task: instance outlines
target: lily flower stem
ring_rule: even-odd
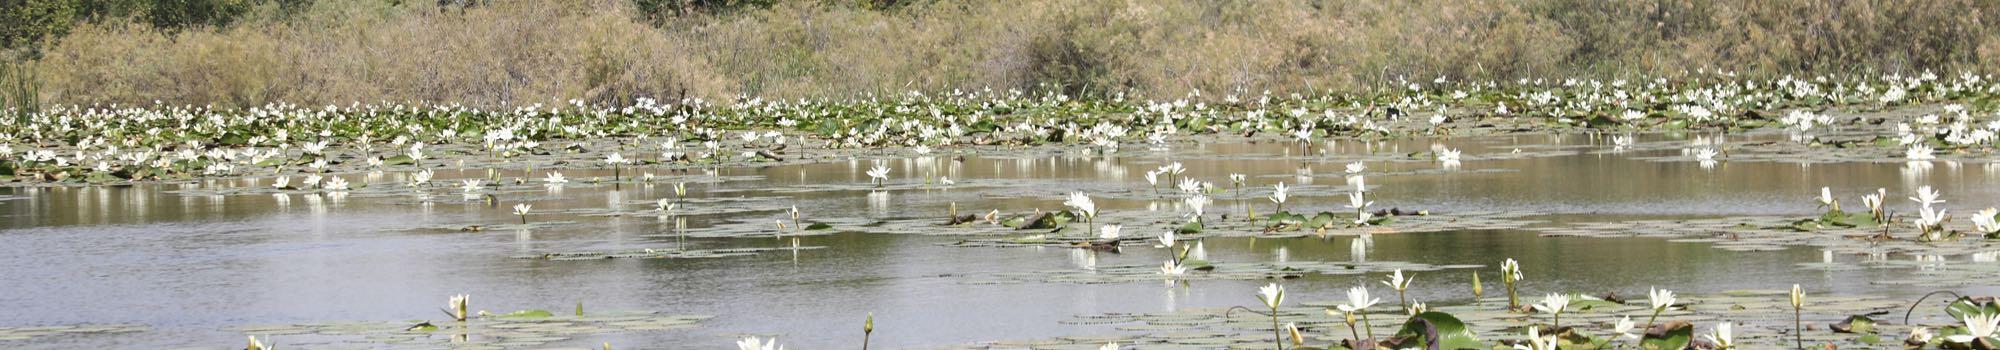
[[[1552,332],[1560,332],[1560,312],[1552,313],[1552,322],[1553,324],[1551,328]]]
[[[1274,307],[1272,309],[1272,322],[1274,334],[1274,342],[1279,350],[1283,350],[1283,344],[1282,337],[1283,329],[1279,326],[1278,319],[1278,309]]]
[[[1511,310],[1518,307],[1517,290],[1516,292],[1515,283],[1509,278],[1505,281],[1508,297],[1508,308]]]
[[[1397,290],[1399,304],[1404,310],[1409,310],[1409,306],[1405,297],[1405,292],[1402,288]]]
[[[1365,330],[1369,341],[1373,341],[1375,338],[1372,332],[1372,324],[1370,323],[1366,314],[1362,312],[1361,316],[1363,329]]]
[[[1804,310],[1801,308],[1792,308],[1792,342],[1802,350],[1806,347],[1806,322],[1804,322]]]
[[[1654,309],[1654,312],[1651,317],[1650,316],[1644,330],[1650,330],[1653,326],[1655,321],[1660,313],[1664,311],[1664,308]]]
[[[1361,343],[1360,333],[1355,327],[1355,323],[1350,322],[1346,324],[1350,327],[1350,331],[1354,339],[1354,343],[1357,344]]]

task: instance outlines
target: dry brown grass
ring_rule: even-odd
[[[393,7],[370,1],[326,1],[284,20],[251,17],[227,28],[164,33],[121,23],[85,24],[47,50],[40,63],[44,100],[61,103],[148,103],[153,100],[238,107],[285,100],[305,104],[343,104],[359,101],[456,102],[479,105],[544,102],[573,98],[615,103],[637,97],[704,96],[841,97],[912,90],[993,89],[1056,89],[1074,94],[1127,93],[1174,97],[1197,90],[1213,95],[1230,92],[1357,90],[1443,77],[1506,80],[1524,77],[1672,75],[1702,67],[1756,75],[1988,70],[2000,64],[2000,31],[1985,29],[2000,18],[2000,3],[1974,0],[1903,1],[1893,0],[1813,1],[1597,0],[1243,1],[942,0],[883,12],[811,0],[725,16],[671,18],[651,27],[622,2],[598,1],[511,1],[460,11],[419,6]]]

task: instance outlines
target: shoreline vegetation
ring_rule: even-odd
[[[868,99],[917,91],[933,94],[990,89],[1060,94],[1082,99],[1207,97],[1380,92],[1441,78],[1453,81],[1680,78],[1718,71],[1745,78],[1914,76],[1926,72],[1989,72],[2000,62],[2000,32],[1984,29],[2000,20],[2000,3],[1965,0],[1927,1],[1598,1],[1574,0],[1369,2],[1309,1],[1189,2],[1163,1],[670,1],[420,1],[200,0],[156,3],[112,0],[22,0],[0,15],[0,45],[7,46],[8,72],[0,73],[1,101],[18,110],[47,105],[188,105],[243,109],[279,102],[314,106],[363,104],[448,104],[492,108],[581,100],[594,105],[631,105],[640,98],[674,101],[690,98]]]

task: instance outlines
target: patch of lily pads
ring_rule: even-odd
[[[691,329],[714,316],[700,315],[677,315],[646,311],[609,311],[584,313],[579,309],[577,315],[566,312],[559,314],[542,310],[525,310],[503,314],[492,314],[481,311],[481,316],[462,321],[345,321],[240,326],[224,329],[260,338],[268,344],[274,343],[281,348],[344,349],[415,348],[492,349],[527,348],[546,348],[575,339],[622,333],[658,332]]]
[[[74,324],[68,325],[33,326],[23,327],[0,327],[0,345],[13,341],[25,341],[41,339],[49,337],[67,337],[88,336],[102,334],[121,334],[146,332],[152,330],[151,326],[140,324]]]

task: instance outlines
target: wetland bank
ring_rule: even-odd
[[[1795,345],[1981,347],[1994,274],[1995,188],[1993,85],[1982,75],[1871,79],[1868,91],[1833,82],[1726,80],[1712,83],[1563,81],[1521,86],[1439,84],[1374,96],[1230,96],[1218,101],[1094,101],[1014,92],[908,95],[865,101],[643,101],[631,106],[558,105],[497,111],[447,106],[263,107],[241,111],[185,107],[54,109],[6,126],[23,141],[8,144],[5,230],[9,312],[0,336],[17,347],[238,348],[244,339],[291,348],[725,347],[754,338],[799,349],[869,345],[894,348],[1039,348],[1410,347],[1435,339],[1444,348],[1786,347]]]

